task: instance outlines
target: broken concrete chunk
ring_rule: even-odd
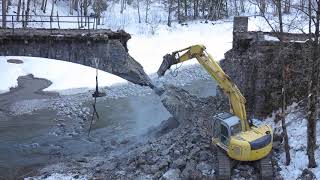
[[[172,169],[168,170],[162,177],[161,180],[181,180],[180,176],[181,172],[179,169]]]

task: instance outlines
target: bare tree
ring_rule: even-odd
[[[94,0],[94,2],[92,6],[93,8],[93,10],[95,14],[96,21],[96,25],[100,25],[101,13],[105,10],[107,9],[107,5],[106,1],[102,0]]]
[[[240,10],[243,14],[245,11],[245,9],[244,0],[240,0]]]
[[[27,27],[29,19],[30,7],[31,0],[27,0],[27,5],[25,13],[25,21],[24,26]]]
[[[126,6],[126,0],[121,0],[120,2],[121,6],[120,13],[122,14]]]
[[[87,22],[87,18],[86,18],[88,15],[88,8],[89,4],[88,6],[88,0],[83,0],[83,14],[85,17],[85,25],[88,23],[88,27],[89,26],[89,22],[88,22]]]
[[[47,0],[42,0],[41,9],[43,12],[44,14],[46,12]],[[73,0],[69,0],[71,1]]]
[[[199,14],[199,0],[194,0],[193,4],[194,10],[193,8],[194,13],[193,17],[194,19],[198,18]]]
[[[25,22],[25,0],[22,0],[22,27],[25,27],[25,24],[24,26]]]
[[[2,28],[6,28],[6,17],[7,9],[6,11],[7,7],[6,9],[7,5],[7,0],[2,0]]]
[[[51,13],[50,18],[51,23],[53,21],[54,5],[55,7],[56,0],[52,0]],[[49,24],[51,25],[52,23]],[[31,0],[27,0],[29,1]],[[51,28],[52,28],[52,27],[51,26]]]
[[[237,0],[234,0],[234,4],[235,14],[236,15],[238,16],[239,14],[238,7]]]
[[[202,0],[201,2],[201,6],[202,18],[205,18],[205,0]]]
[[[16,20],[19,21],[21,8],[21,0],[18,0],[17,12],[17,16]]]
[[[78,11],[79,1],[80,0],[73,0],[73,4],[72,5],[74,10]]]
[[[285,0],[284,3],[284,13],[289,14],[290,13],[291,5],[291,0]]]
[[[148,19],[149,12],[150,8],[151,0],[146,0],[146,4],[145,15],[145,23],[148,23],[149,22]]]
[[[184,0],[184,19],[185,21],[188,15],[188,7],[187,0]]]
[[[179,0],[177,0],[178,5],[177,6],[177,10],[178,22],[181,23],[181,12],[180,14],[181,1]]]
[[[258,0],[258,7],[260,11],[260,15],[265,14],[267,5],[266,4],[266,0]]]
[[[281,116],[282,129],[284,137],[284,146],[286,157],[286,164],[287,166],[291,163],[290,150],[289,142],[286,125],[287,107],[286,99],[287,85],[288,77],[287,79],[288,73],[288,66],[286,60],[286,58],[282,58],[282,118]],[[279,33],[278,38],[280,39],[281,43],[280,51],[281,49],[281,51],[285,48],[282,46],[283,38],[282,36],[284,31],[283,29],[283,25],[281,0],[273,0],[274,3],[277,9],[279,22]],[[279,54],[279,58],[280,56],[282,54]]]
[[[168,0],[168,19],[167,24],[170,28],[171,24],[171,18],[172,8],[173,0]]]
[[[311,65],[311,71],[309,79],[308,96],[308,111],[307,115],[308,121],[307,129],[308,133],[307,144],[307,153],[309,162],[308,167],[313,168],[317,166],[315,158],[314,152],[316,148],[316,133],[317,107],[318,101],[319,79],[319,70],[320,66],[319,59],[319,36],[320,14],[320,0],[315,0],[316,8],[312,4],[312,0],[308,0],[308,5],[309,25],[309,29],[310,41],[312,42]],[[315,31],[312,35],[311,29],[311,25],[312,26],[311,22],[313,22],[315,26]],[[314,18],[313,15],[312,11],[316,12]]]
[[[73,15],[73,0],[69,0],[69,11],[70,15]],[[45,0],[43,0],[43,1],[44,1]]]
[[[138,15],[139,23],[141,23],[141,19],[140,8],[140,0],[137,0],[137,7]]]

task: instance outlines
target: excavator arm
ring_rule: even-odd
[[[163,61],[157,73],[159,76],[163,76],[165,73],[172,65],[184,62],[194,58],[196,58],[198,61],[215,80],[229,98],[230,108],[231,113],[232,113],[240,118],[241,122],[242,131],[246,131],[250,129],[249,123],[247,119],[245,105],[246,100],[236,85],[232,81],[228,75],[223,71],[219,64],[215,61],[211,55],[206,52],[206,47],[202,45],[195,45],[187,48],[176,51],[171,54],[168,54],[163,57]]]

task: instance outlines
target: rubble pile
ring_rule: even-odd
[[[44,177],[53,172],[57,173],[70,174],[77,177],[85,177],[91,179],[122,179],[160,179],[164,180],[191,179],[216,179],[215,168],[215,152],[211,142],[212,130],[210,120],[215,114],[229,110],[228,102],[226,98],[221,96],[201,98],[190,94],[182,88],[171,86],[164,86],[161,96],[161,102],[172,115],[168,120],[164,121],[157,127],[152,128],[143,136],[127,138],[118,142],[114,141],[103,143],[105,152],[96,154],[90,154],[77,160],[72,160],[43,169],[40,177]],[[254,167],[249,164],[244,163],[236,166],[232,174],[232,179],[257,179],[258,175]],[[140,140],[144,138],[148,140]]]
[[[198,98],[189,94],[186,90],[172,86],[166,86],[163,94],[161,95],[162,103],[173,116],[161,125],[159,129],[155,129],[151,134],[156,134],[159,136],[142,145],[137,145],[126,153],[109,160],[116,163],[110,168],[110,166],[99,173],[94,174],[94,177],[112,177],[112,179],[176,179],[193,179],[214,178],[214,154],[211,146],[211,142],[208,130],[210,126],[210,116],[214,115],[218,112],[224,111],[228,109],[227,102],[224,98],[218,97]],[[165,124],[171,124],[176,120],[178,127],[168,132],[162,129],[169,127]],[[162,134],[158,132],[163,132]]]

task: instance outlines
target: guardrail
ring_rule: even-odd
[[[59,16],[58,14],[54,16],[44,15],[28,15],[27,19],[25,15],[19,15],[20,19],[18,19],[18,15],[6,15],[5,18],[1,15],[0,16],[0,22],[4,22],[3,19],[7,19],[6,20],[6,28],[14,29],[15,28],[23,28],[32,27],[31,23],[49,23],[49,28],[45,27],[40,27],[42,28],[51,29],[55,28],[56,29],[69,29],[71,24],[72,28],[85,29],[97,29],[97,26],[99,21],[101,17],[89,16]],[[67,24],[68,24],[67,28],[63,27]],[[0,24],[0,28],[3,28],[1,23]]]

